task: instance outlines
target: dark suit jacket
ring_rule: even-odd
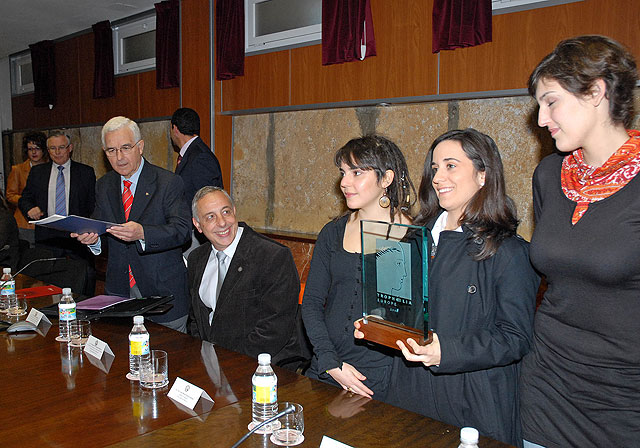
[[[188,259],[191,300],[189,333],[202,339],[255,358],[261,353],[270,353],[275,365],[289,365],[294,359],[299,362],[302,354],[300,337],[301,327],[298,299],[300,285],[297,270],[290,251],[287,247],[257,233],[244,223],[240,223],[244,230],[228,269],[216,306],[211,327],[208,321],[210,310],[201,300],[199,290],[205,268],[212,248],[210,244],[204,244],[191,252]]]
[[[223,184],[220,166],[218,160],[201,138],[197,137],[189,146],[175,172],[182,177],[185,187],[185,197],[190,208],[193,197],[198,190],[204,186],[215,186],[223,188]]]
[[[96,179],[94,169],[87,165],[71,160],[70,170],[69,215],[76,215],[90,217],[94,211],[95,201],[95,189]],[[33,166],[28,176],[26,185],[18,204],[25,217],[29,220],[27,212],[34,207],[39,207],[46,217],[55,214],[55,210],[48,211],[48,192],[52,161],[44,164]],[[57,238],[69,238],[69,234],[40,226],[35,227],[35,239],[40,242]],[[86,255],[87,249],[82,247],[82,254]],[[73,241],[69,239],[67,244],[72,245]]]
[[[173,308],[168,313],[154,317],[157,322],[172,321],[188,314],[189,300],[187,285],[187,273],[182,256],[181,246],[190,235],[190,212],[184,199],[183,183],[180,177],[145,160],[137,185],[129,219],[143,225],[146,250],[142,249],[140,242],[125,242],[108,234],[103,237],[103,250],[105,239],[108,243],[108,260],[105,289],[109,295],[129,296],[128,266],[130,265],[137,285],[143,297],[154,295],[174,295]],[[125,223],[120,184],[120,175],[112,170],[98,180],[96,190],[96,209],[93,218],[118,223]]]

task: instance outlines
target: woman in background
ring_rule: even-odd
[[[521,358],[530,350],[535,300],[539,279],[529,262],[528,243],[516,234],[517,222],[515,205],[506,194],[502,162],[495,142],[488,136],[473,129],[448,131],[433,142],[425,160],[422,180],[419,189],[420,211],[413,224],[426,226],[432,235],[428,279],[430,325],[433,332],[433,342],[422,347],[412,339],[397,342],[406,361],[399,359],[395,362],[388,397],[390,403],[453,425],[476,427],[482,435],[515,445],[521,445],[517,384]]]
[[[14,214],[15,219],[18,225],[21,239],[29,241],[30,245],[34,246],[34,225],[29,223],[18,208],[18,203],[25,185],[32,166],[47,162],[46,141],[46,136],[41,132],[29,132],[23,138],[23,152],[27,158],[23,163],[13,166],[7,180],[6,199],[15,209]]]
[[[313,357],[307,376],[326,381],[350,391],[364,396],[384,399],[388,385],[393,353],[379,346],[371,346],[364,342],[354,340],[352,330],[354,321],[362,316],[361,253],[360,221],[364,219],[407,224],[411,222],[409,214],[410,202],[415,196],[415,190],[410,179],[404,156],[396,145],[384,137],[373,135],[351,140],[336,153],[334,161],[342,176],[340,186],[350,212],[324,226],[317,239],[306,284],[302,307],[303,320],[313,349]]]
[[[640,444],[640,226],[640,132],[628,129],[634,117],[634,90],[638,77],[634,57],[617,42],[602,36],[581,36],[561,42],[534,70],[529,79],[529,91],[539,104],[538,125],[548,128],[559,152],[544,158],[533,175],[533,196],[536,225],[531,244],[531,262],[547,278],[548,288],[536,315],[533,351],[524,360],[521,381],[521,400],[525,446],[632,447]]]

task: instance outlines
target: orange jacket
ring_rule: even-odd
[[[8,201],[15,210],[14,215],[19,228],[24,228],[33,229],[34,225],[28,223],[28,221],[17,207],[20,198],[23,190],[25,187],[31,167],[30,160],[26,160],[25,162],[13,166],[7,180],[6,197]]]

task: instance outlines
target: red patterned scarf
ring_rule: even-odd
[[[575,225],[585,213],[590,203],[607,198],[625,186],[640,170],[640,131],[634,130],[626,130],[630,137],[601,167],[594,168],[585,163],[582,149],[578,149],[564,158],[561,173],[561,184],[565,197],[577,203],[572,217],[572,224]]]

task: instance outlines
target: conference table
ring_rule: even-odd
[[[145,390],[125,377],[128,370],[128,336],[133,319],[103,318],[91,322],[93,335],[109,345],[115,357],[107,373],[94,365],[81,349],[54,341],[58,332],[56,321],[46,334],[27,333],[15,334],[0,333],[0,376],[3,386],[0,425],[0,442],[7,447],[49,446],[56,447],[181,447],[230,447],[247,432],[247,426],[251,420],[251,378],[257,366],[256,360],[147,321],[151,348],[168,352],[170,383],[161,390]],[[458,447],[460,429],[375,400],[370,400],[283,369],[274,367],[278,378],[278,400],[300,403],[304,408],[305,425],[303,447],[319,447],[324,435],[353,447]],[[192,411],[166,396],[177,376],[207,392],[214,401],[212,406],[201,400]],[[252,434],[241,447],[275,447],[267,435]],[[30,307],[40,308],[57,303],[58,295],[29,299]],[[484,448],[495,448],[510,446],[482,436],[479,445]],[[16,288],[39,285],[32,278],[19,277]]]

